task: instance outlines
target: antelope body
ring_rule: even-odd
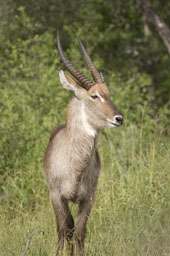
[[[94,78],[94,83],[87,78],[74,67],[65,56],[61,47],[60,38],[58,32],[58,47],[59,53],[64,64],[68,70],[76,80],[74,80],[60,69],[59,75],[61,83],[64,88],[74,91],[75,96],[71,101],[69,105],[66,124],[56,127],[51,136],[44,158],[44,167],[45,177],[50,191],[50,195],[56,219],[58,235],[58,244],[57,255],[62,254],[64,243],[64,239],[66,239],[66,245],[68,256],[73,256],[73,245],[71,241],[74,234],[76,245],[76,255],[83,255],[84,243],[87,220],[91,210],[94,200],[96,187],[101,165],[99,155],[97,149],[97,139],[100,128],[107,127],[116,127],[122,124],[123,119],[116,107],[109,98],[109,92],[99,72],[97,71],[80,40],[78,40],[88,66]],[[75,224],[68,205],[69,200],[79,205],[79,211],[76,226]]]

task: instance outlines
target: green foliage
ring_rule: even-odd
[[[0,183],[2,192],[9,194],[13,198],[20,198],[20,206],[30,205],[30,209],[33,207],[37,192],[34,188],[42,176],[38,173],[34,176],[32,169],[39,169],[42,162],[42,155],[48,140],[49,134],[54,125],[64,120],[64,112],[61,116],[62,109],[67,105],[67,96],[59,86],[58,75],[59,62],[57,56],[57,52],[53,49],[54,40],[49,32],[47,32],[40,36],[36,34],[32,39],[23,40],[19,38],[16,45],[8,43],[8,48],[5,49],[6,52],[10,51],[10,57],[3,67],[3,73],[1,87],[1,112],[0,135],[1,139],[0,146],[1,149],[0,164],[1,175],[2,179]],[[26,197],[27,192],[33,197]],[[28,179],[21,179],[26,175]],[[50,88],[55,92],[51,94]],[[35,183],[34,187],[31,178]],[[6,67],[10,64],[10,69]]]
[[[102,71],[113,100],[124,116],[124,126],[119,129],[102,131],[100,135],[99,148],[103,165],[96,197],[96,202],[89,220],[86,247],[87,255],[104,255],[129,256],[135,255],[147,256],[158,255],[164,256],[170,254],[170,224],[169,199],[170,195],[169,182],[169,150],[170,146],[169,135],[169,88],[170,76],[169,69],[170,61],[166,51],[156,32],[152,27],[150,38],[144,38],[142,18],[140,13],[133,1],[103,1],[99,0],[77,1],[16,1],[6,0],[0,6],[0,33],[1,37],[0,50],[0,195],[1,206],[0,211],[0,250],[2,255],[22,255],[27,241],[28,235],[36,230],[44,230],[44,235],[38,231],[32,238],[29,255],[54,255],[56,245],[55,228],[55,222],[49,201],[48,190],[44,180],[42,166],[43,156],[52,129],[58,124],[65,122],[67,107],[71,94],[60,86],[58,75],[58,71],[61,65],[56,46],[56,29],[60,29],[62,37],[63,47],[68,57],[81,71],[90,77],[74,36],[78,34],[86,46],[96,66]],[[165,12],[170,3],[161,6],[160,2],[155,0],[154,4],[164,19],[169,23],[169,17]],[[75,215],[76,209],[71,206]]]

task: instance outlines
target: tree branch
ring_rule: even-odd
[[[170,30],[161,17],[159,17],[150,3],[146,0],[136,0],[136,2],[142,9],[145,14],[148,21],[149,22],[153,24],[157,30],[167,49],[169,54],[170,54]]]

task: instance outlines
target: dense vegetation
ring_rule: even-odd
[[[55,222],[49,199],[48,190],[43,178],[42,159],[52,129],[58,124],[64,122],[68,103],[72,94],[62,89],[58,77],[58,70],[62,66],[56,47],[56,33],[58,28],[61,32],[64,49],[67,55],[77,68],[89,75],[75,38],[77,33],[84,43],[95,64],[103,74],[110,90],[112,99],[121,111],[124,117],[124,126],[118,129],[101,131],[99,143],[99,148],[102,161],[102,171],[99,181],[95,204],[89,219],[86,246],[86,255],[101,256],[107,255],[112,256],[166,256],[170,255],[170,160],[169,98],[170,94],[170,57],[164,44],[154,26],[147,23],[143,13],[135,1],[99,0],[52,0],[44,1],[8,0],[4,1],[0,0],[0,158],[0,252],[1,256],[22,255],[36,255],[47,256],[54,255],[56,246]],[[154,0],[150,2],[167,25],[170,24],[170,2],[161,0]],[[29,249],[24,252],[31,232],[35,232],[31,239]],[[71,205],[73,211],[76,217],[76,208]]]

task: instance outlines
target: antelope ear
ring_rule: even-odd
[[[59,72],[59,76],[61,84],[62,84],[63,88],[70,90],[74,92],[76,97],[80,99],[84,96],[85,93],[87,93],[85,89],[79,86],[77,82],[76,84],[76,81],[75,81],[68,75],[63,72],[63,70],[60,70]]]

